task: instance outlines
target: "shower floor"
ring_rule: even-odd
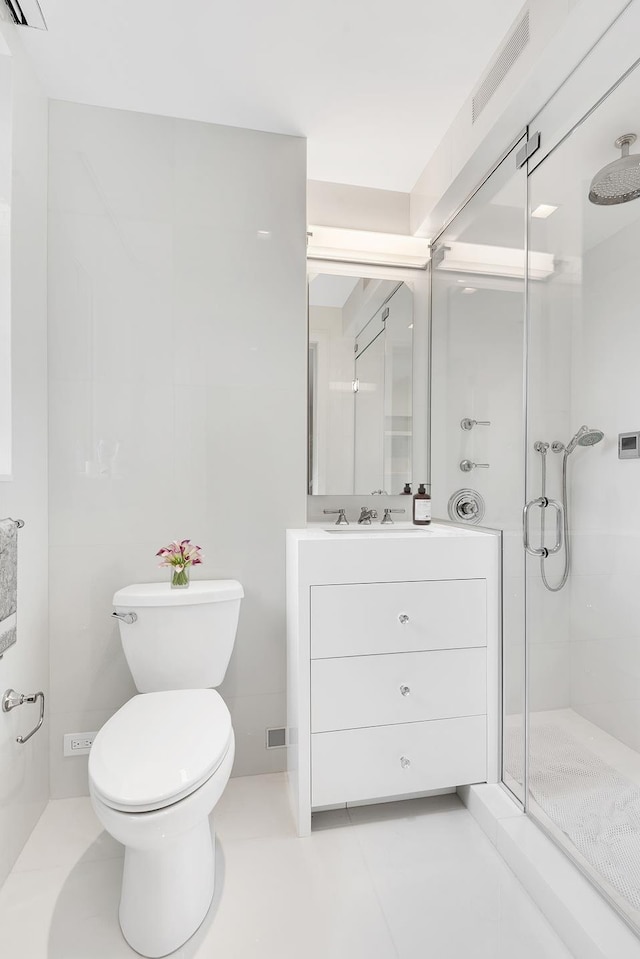
[[[599,885],[619,909],[636,927],[640,929],[640,755],[571,710],[567,709],[535,713],[531,718],[529,779],[531,796],[530,811],[534,818],[563,845],[578,863]],[[522,749],[521,728],[507,724],[505,740],[505,766],[518,779],[517,763]]]

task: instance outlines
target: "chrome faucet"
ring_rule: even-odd
[[[361,513],[359,518],[357,522],[360,524],[371,525],[371,519],[377,519],[378,515],[377,510],[372,508],[361,507]]]
[[[384,515],[382,521],[381,520],[382,525],[386,525],[393,524],[393,520],[391,514],[404,514],[406,509],[397,509],[385,508]]]
[[[345,509],[343,508],[333,510],[327,509],[323,509],[323,514],[337,514],[338,517],[336,521],[335,525],[348,525],[348,521],[346,517]]]

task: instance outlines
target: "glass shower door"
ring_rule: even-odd
[[[526,173],[515,164],[521,140],[437,240],[432,255],[432,312],[431,481],[435,515],[459,522],[471,521],[502,531],[503,557],[503,633],[502,656],[503,685],[502,718],[504,728],[502,778],[519,800],[524,802],[525,656],[524,601],[524,558],[522,548],[521,512],[524,495],[524,365]],[[456,504],[468,502],[472,496],[479,512],[456,514]],[[498,738],[498,730],[490,730],[490,741]]]
[[[596,206],[588,199],[592,181],[599,169],[619,157],[614,140],[637,127],[640,98],[640,71],[633,72],[529,175],[529,282],[527,494],[531,551],[526,561],[528,680],[528,813],[561,846],[635,929],[640,931],[640,514],[637,508],[640,468],[635,435],[640,429],[638,286],[638,250],[640,246],[640,200]],[[629,451],[618,445],[619,435],[631,433]]]

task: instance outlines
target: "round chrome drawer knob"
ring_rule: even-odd
[[[410,764],[410,760],[406,757],[402,756],[400,760],[401,767],[404,769],[409,767],[411,763]]]
[[[407,614],[403,613],[398,616],[398,618],[400,623],[404,625],[405,624],[409,621],[409,617]]]
[[[400,687],[400,691],[403,697],[405,697],[409,695],[411,691],[410,689],[411,688],[406,685],[401,685]]]

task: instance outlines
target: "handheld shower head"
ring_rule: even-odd
[[[598,443],[603,439],[604,435],[602,431],[595,429],[591,429],[583,424],[566,446],[566,455],[571,454],[577,445],[584,447],[592,446]]]

